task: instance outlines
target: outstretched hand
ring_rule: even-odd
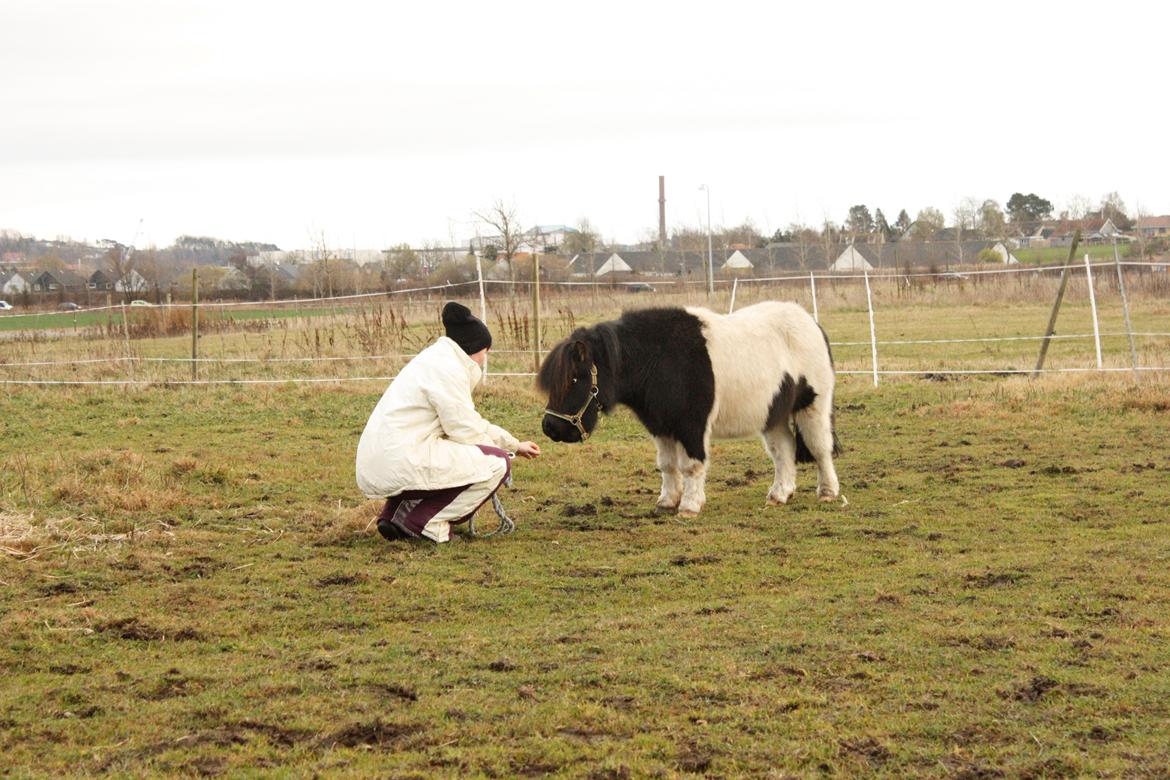
[[[532,459],[538,457],[541,453],[540,446],[531,441],[525,441],[520,443],[516,450],[516,454],[525,458]]]

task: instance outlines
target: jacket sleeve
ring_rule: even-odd
[[[466,444],[486,444],[514,452],[520,442],[506,430],[487,421],[475,410],[466,378],[461,369],[457,367],[452,371],[444,371],[422,389],[437,413],[441,427],[448,438],[453,441]]]

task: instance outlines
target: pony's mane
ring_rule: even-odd
[[[575,342],[580,341],[586,345],[588,359],[598,366],[599,372],[608,372],[610,377],[616,377],[620,366],[621,351],[616,329],[612,323],[603,323],[590,328],[578,328],[566,339],[551,349],[540,367],[537,379],[538,388],[549,394],[550,403],[557,404],[565,398],[571,388],[575,362],[572,350]],[[602,407],[609,407],[613,402],[608,398],[602,398]],[[603,391],[602,395],[613,395],[611,381],[609,393]]]

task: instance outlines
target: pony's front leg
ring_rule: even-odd
[[[707,460],[698,460],[684,454],[682,458],[681,471],[684,482],[684,487],[681,499],[678,506],[679,515],[691,517],[698,515],[702,510],[705,504],[705,482],[707,467]]]
[[[662,477],[661,491],[656,504],[657,508],[661,510],[673,511],[678,508],[684,491],[684,481],[679,468],[679,445],[675,440],[664,437],[653,437],[657,450],[657,465]]]

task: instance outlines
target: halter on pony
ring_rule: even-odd
[[[590,434],[585,428],[582,422],[583,417],[592,402],[597,400],[599,391],[597,380],[597,369],[595,364],[591,364],[591,387],[589,395],[584,404],[576,414],[569,416],[546,408],[543,414],[569,422],[577,428],[581,435],[582,441],[588,439]]]

